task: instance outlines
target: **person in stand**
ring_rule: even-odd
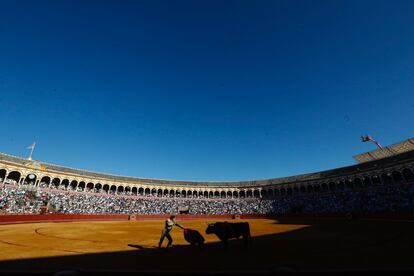
[[[175,224],[176,225],[182,229],[186,229],[176,222],[175,217],[173,214],[170,218],[165,221],[165,226],[162,232],[158,247],[161,248],[162,243],[165,237],[168,239],[167,249],[170,245],[171,246],[173,240],[170,234],[170,232],[173,228]]]

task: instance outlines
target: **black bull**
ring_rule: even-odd
[[[206,230],[206,234],[214,234],[223,242],[225,247],[227,247],[227,243],[228,239],[236,238],[238,239],[242,235],[245,247],[247,247],[251,241],[250,228],[248,222],[233,223],[225,222],[217,222],[213,224],[209,224]]]

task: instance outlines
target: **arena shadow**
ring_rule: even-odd
[[[132,244],[135,250],[117,252],[15,260],[0,262],[0,273],[31,274],[38,273],[48,275],[64,274],[81,275],[91,273],[107,274],[112,273],[147,275],[174,274],[220,275],[235,274],[251,275],[264,274],[275,274],[280,275],[297,273],[304,274],[320,273],[345,274],[357,274],[366,275],[370,273],[390,274],[414,272],[414,263],[411,253],[414,246],[414,239],[411,234],[414,230],[414,224],[404,223],[374,222],[335,220],[311,221],[311,219],[278,219],[276,223],[282,224],[307,223],[309,227],[281,233],[255,237],[250,248],[244,248],[242,240],[233,240],[229,242],[228,250],[224,249],[221,242],[207,243],[203,248],[187,246],[177,246],[167,249],[145,248],[138,244]]]

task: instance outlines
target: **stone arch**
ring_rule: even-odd
[[[163,194],[164,196],[168,196],[169,194],[169,193],[168,189],[164,189]]]
[[[337,186],[337,189],[340,190],[344,190],[345,189],[345,185],[344,181],[340,181]]]
[[[329,185],[329,191],[336,191],[337,187],[335,182],[329,182],[328,187]]]
[[[320,184],[316,184],[314,187],[314,191],[316,192],[320,192],[321,190],[321,185]]]
[[[411,169],[407,168],[405,168],[402,170],[402,174],[404,178],[407,181],[405,182],[410,182],[414,181],[414,175]]]
[[[40,180],[39,186],[40,185],[42,185],[42,187],[46,187],[50,185],[51,181],[51,177],[47,176],[43,176]]]
[[[208,196],[210,198],[212,198],[214,195],[213,191],[209,191]]]
[[[245,190],[241,190],[239,193],[239,197],[242,198],[246,198],[246,194]]]
[[[10,180],[15,181],[17,185],[19,182],[21,177],[21,173],[18,171],[12,171],[8,174],[7,179]]]
[[[101,192],[102,188],[102,184],[101,183],[97,183],[95,186],[96,192],[99,193]]]
[[[206,199],[207,197],[208,199],[209,195],[208,191],[204,191],[203,195]]]
[[[174,197],[175,196],[175,192],[172,188],[169,193],[169,195]]]
[[[187,195],[187,191],[186,190],[182,190],[181,193],[181,197],[186,197]]]
[[[221,195],[220,194],[219,191],[215,191],[214,193],[214,197],[217,198]]]
[[[78,188],[83,191],[84,191],[86,186],[86,182],[84,181],[80,181],[78,185]],[[109,191],[109,188],[108,189]]]
[[[70,187],[74,190],[75,190],[78,184],[79,183],[75,180],[72,180],[70,183]]]
[[[147,195],[150,195],[150,191],[151,192],[149,188],[145,188],[144,192],[146,196]]]
[[[377,186],[382,185],[381,178],[379,176],[375,175],[371,177],[371,179],[372,185]]]
[[[130,195],[131,193],[131,187],[130,186],[126,186],[124,190],[125,192],[125,194]]]
[[[190,190],[188,191],[187,192],[187,197],[192,197],[192,191]]]
[[[157,195],[158,197],[162,197],[163,193],[162,189],[159,188],[157,191]]]
[[[248,191],[247,189],[246,196],[248,198],[252,198],[253,196],[253,191],[249,189]]]
[[[104,184],[102,189],[103,189],[104,192],[108,194],[109,192],[109,185],[108,184]]]
[[[116,185],[111,185],[109,193],[110,192],[112,194],[116,194],[117,189]]]
[[[392,173],[392,177],[395,183],[398,184],[402,184],[400,183],[404,180],[401,173],[398,171],[393,171]]]
[[[124,187],[121,185],[117,187],[117,194],[122,194],[124,191]]]
[[[382,173],[381,176],[382,183],[384,183],[384,185],[392,185],[393,183],[391,175],[391,173]]]
[[[329,189],[327,184],[325,183],[324,182],[321,186],[321,188],[323,192],[327,192]]]
[[[348,189],[352,189],[354,188],[354,184],[352,180],[350,179],[346,179],[345,182],[345,187]]]
[[[354,184],[355,188],[359,188],[358,189],[362,188],[362,183],[361,179],[357,177],[357,178],[354,179]]]
[[[25,178],[24,182],[28,184],[29,185],[34,185],[36,182],[37,178],[38,178],[36,174],[32,173],[29,173]]]
[[[138,192],[139,195],[144,195],[144,188],[143,187],[139,187]]]
[[[231,191],[227,191],[226,196],[226,197],[231,198],[232,198],[232,192]]]
[[[136,196],[138,193],[138,188],[136,187],[132,187],[131,193],[133,193],[131,194]]]
[[[365,187],[369,187],[373,185],[372,184],[370,177],[364,177],[362,181],[363,182],[363,186]]]
[[[267,194],[269,198],[273,198],[274,196],[274,190],[272,189],[268,189],[267,192]]]
[[[61,188],[62,186],[66,188],[64,189],[67,189],[69,185],[69,180],[67,179],[63,179],[60,185]]]
[[[152,196],[156,196],[157,194],[157,189],[156,188],[152,188],[151,190],[151,194]]]
[[[86,189],[83,190],[85,191],[93,191],[94,185],[92,182],[89,182],[88,184],[87,182]]]
[[[60,185],[61,180],[58,178],[53,178],[50,185],[49,186],[51,187],[58,188]]]
[[[232,194],[233,199],[234,198],[238,198],[239,196],[239,195],[238,191],[233,191]]]
[[[7,170],[5,169],[0,169],[0,182],[4,182],[7,174]]]
[[[223,198],[227,197],[226,196],[226,192],[225,191],[221,191],[220,193],[220,197]]]

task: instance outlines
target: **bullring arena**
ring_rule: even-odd
[[[411,139],[383,149],[357,156],[358,164],[338,169],[290,177],[255,181],[227,182],[205,182],[175,181],[114,176],[58,166],[0,153],[1,202],[0,231],[0,272],[41,272],[52,273],[64,270],[91,272],[150,272],[207,273],[211,272],[270,273],[322,271],[412,271],[414,262],[412,256],[414,223],[414,143]],[[216,236],[204,233],[207,225],[218,221],[249,222],[253,242],[246,248],[241,240],[231,240],[227,250]],[[171,214],[177,214],[177,221],[185,227],[198,230],[206,240],[205,247],[193,247],[184,239],[182,230],[177,227],[172,230],[173,247],[158,249],[157,245],[166,219]]]
[[[200,231],[206,239],[207,243],[204,249],[190,247],[183,238],[181,231],[174,229],[172,234],[175,246],[167,251],[156,249],[162,224],[162,220],[130,221],[88,221],[32,223],[2,225],[0,233],[1,251],[1,271],[26,271],[53,272],[65,270],[104,271],[208,272],[255,272],[268,273],[287,268],[297,271],[310,271],[374,269],[408,269],[412,267],[412,250],[414,243],[412,236],[414,224],[401,222],[357,221],[349,221],[338,219],[311,220],[307,219],[260,219],[242,220],[250,223],[254,240],[251,248],[245,249],[240,241],[235,240],[230,243],[228,250],[224,252],[216,237],[204,235],[205,223],[217,220],[198,220],[180,221],[186,226]]]

